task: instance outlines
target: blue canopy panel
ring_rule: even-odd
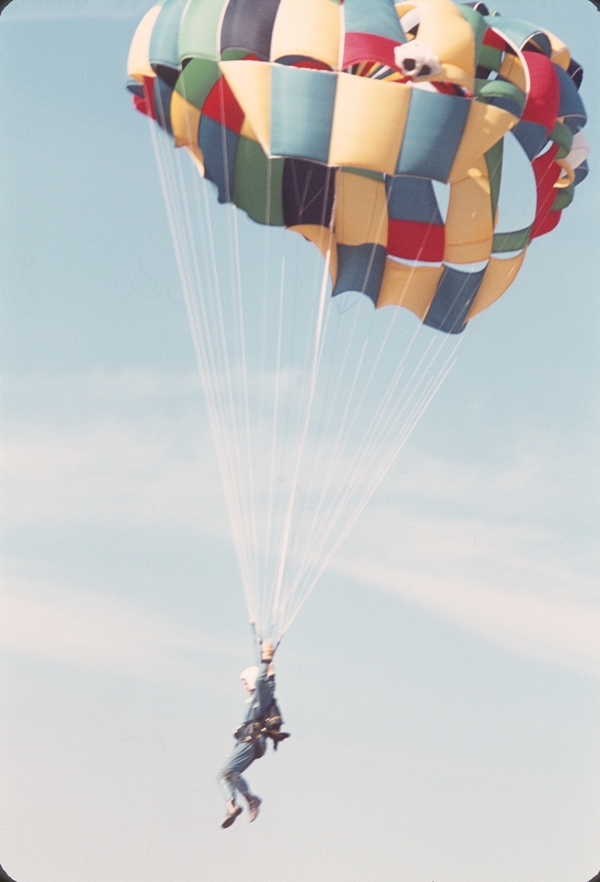
[[[565,70],[556,64],[555,66],[560,86],[560,100],[558,116],[564,118],[564,122],[571,130],[574,134],[582,128],[587,123],[587,117],[583,102],[579,93],[575,82]]]
[[[126,84],[126,89],[135,96],[141,99],[145,99],[145,88],[144,84],[133,78],[128,78]]]
[[[345,0],[343,7],[345,30],[346,34],[355,33],[368,34],[383,37],[394,41],[398,44],[405,43],[407,39],[401,26],[395,7],[394,0]]]
[[[467,315],[478,291],[486,271],[485,267],[478,271],[466,273],[449,266],[445,266],[434,297],[424,321],[426,325],[446,333],[453,334],[461,333],[465,329]]]
[[[188,0],[165,0],[152,30],[149,55],[151,65],[157,76],[163,79],[173,88],[180,72],[179,57],[179,32],[181,20]]]
[[[388,215],[389,219],[411,221],[437,225],[443,225],[444,221],[441,215],[431,180],[405,176],[389,176],[386,180],[386,186],[388,202]]]
[[[396,175],[407,175],[431,179],[446,183],[462,139],[470,109],[470,102],[467,98],[426,91],[413,87],[405,130],[396,171]]]
[[[512,128],[512,133],[520,144],[530,161],[534,159],[543,148],[547,142],[548,138],[548,133],[545,127],[539,123],[521,120]]]
[[[277,65],[271,67],[272,108],[271,115],[271,154],[275,156],[296,156],[322,163],[328,163],[330,141],[337,85],[337,74]]]
[[[153,99],[156,116],[156,120],[161,128],[166,131],[169,135],[173,134],[171,122],[170,109],[173,92],[173,88],[158,76],[154,78],[153,87]]]
[[[333,297],[348,291],[355,291],[368,296],[376,305],[383,276],[387,254],[386,247],[372,243],[366,243],[355,246],[345,245],[338,243],[337,250],[338,268],[336,282],[332,292]]]
[[[500,15],[491,14],[485,18],[488,26],[499,32],[514,46],[518,49],[522,49],[530,42],[534,43],[536,49],[549,58],[552,56],[552,47],[548,36],[535,25],[527,21],[505,18]]]
[[[238,133],[222,125],[210,117],[203,114],[200,123],[198,142],[204,158],[205,177],[216,185],[218,190],[218,202],[223,203],[232,202],[234,187],[235,156],[239,137]]]
[[[586,160],[578,166],[575,170],[575,185],[577,185],[586,178],[589,172],[589,166]]]
[[[575,59],[571,57],[569,64],[568,70],[568,74],[573,81],[578,90],[581,86],[584,72],[583,68]]]

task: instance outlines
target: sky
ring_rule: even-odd
[[[0,633],[0,864],[19,882],[189,882],[217,882],[242,875],[251,882],[274,872],[282,882],[360,882],[380,877],[412,882],[585,882],[600,869],[600,542],[598,241],[600,198],[597,170],[600,14],[588,0],[503,0],[500,12],[533,21],[560,35],[583,66],[591,172],[555,232],[535,242],[512,289],[466,330],[456,365],[291,628],[277,653],[278,694],[291,738],[249,770],[249,782],[264,801],[257,822],[220,830],[223,806],[217,775],[245,707],[238,674],[253,658],[240,580],[147,122],[133,110],[124,87],[128,44],[148,4],[134,0],[15,0],[0,16],[1,264],[2,481]]]

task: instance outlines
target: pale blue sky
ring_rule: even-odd
[[[238,677],[251,652],[245,610],[147,125],[132,109],[124,85],[128,44],[147,3],[130,0],[15,0],[0,17],[2,200],[2,528],[0,862],[19,882],[126,882],[256,880],[274,872],[282,882],[364,882],[381,876],[405,882],[584,882],[600,868],[600,661],[599,522],[599,195],[597,168],[600,13],[586,0],[504,0],[499,11],[539,23],[560,35],[583,65],[591,171],[555,233],[535,242],[514,287],[468,331],[454,370],[281,646],[278,656],[279,691],[292,738],[251,770],[249,780],[265,801],[259,821],[219,830],[222,808],[216,775],[244,707]]]

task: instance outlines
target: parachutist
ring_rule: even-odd
[[[261,665],[247,668],[240,675],[245,689],[250,696],[248,700],[249,707],[243,723],[234,734],[236,744],[221,772],[221,779],[227,789],[226,815],[221,826],[225,828],[231,826],[243,810],[237,802],[238,793],[242,794],[248,804],[250,822],[254,821],[258,815],[261,799],[250,791],[248,784],[241,774],[255,761],[265,754],[268,736],[273,740],[275,750],[278,742],[288,737],[288,733],[279,732],[283,721],[275,700],[275,677],[273,663],[274,649],[271,641],[265,641],[261,646]]]

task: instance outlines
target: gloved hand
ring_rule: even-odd
[[[274,654],[274,649],[273,644],[271,640],[266,640],[261,643],[261,661],[266,662],[272,662]]]

